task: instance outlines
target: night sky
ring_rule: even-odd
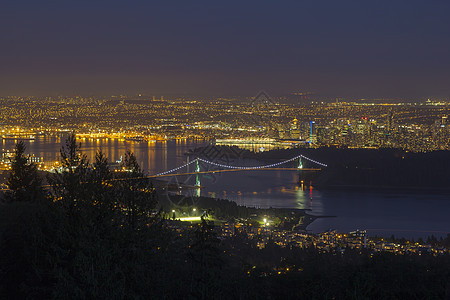
[[[262,89],[274,95],[287,94],[293,91],[312,91],[324,96],[421,99],[428,97],[450,97],[450,0],[416,0],[342,1],[333,0],[289,1],[92,1],[68,1],[4,0],[0,8],[0,95],[106,95],[123,93],[132,94],[142,93],[152,95],[208,95],[213,96],[254,95]]]

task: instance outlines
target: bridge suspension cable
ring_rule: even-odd
[[[268,165],[254,166],[248,167],[250,166],[236,166],[226,165],[205,160],[201,158],[197,158],[201,161],[205,163],[221,167],[231,169],[259,169],[273,167],[292,161],[299,158],[299,156],[288,160],[281,162],[273,164]]]
[[[327,167],[327,165],[317,161],[309,158],[305,156],[301,155],[298,156],[312,162],[324,167]]]
[[[295,160],[301,158],[303,158],[324,167],[327,167],[327,165],[314,160],[309,158],[302,155],[298,155],[298,156],[292,158],[284,161],[272,164],[257,166],[236,166],[226,165],[209,161],[201,158],[198,158],[198,160],[203,162],[206,163],[217,166],[230,169],[255,169],[270,168],[278,166]]]
[[[168,174],[174,172],[191,164],[197,161],[197,159],[195,159],[183,165],[177,167],[173,169],[163,172],[153,175],[151,176],[159,176]]]

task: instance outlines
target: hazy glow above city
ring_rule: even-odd
[[[401,1],[377,1],[367,2],[341,1],[286,1],[282,2],[240,1],[213,2],[209,1],[184,2],[108,1],[67,1],[61,2],[24,0],[3,2],[0,23],[3,46],[0,50],[0,96],[13,95],[100,95],[145,93],[150,95],[183,96],[253,96],[256,91],[263,89],[274,95],[290,94],[295,91],[310,91],[326,97],[392,98],[401,99],[425,99],[429,97],[449,97],[450,36],[449,1],[408,1],[407,5]]]

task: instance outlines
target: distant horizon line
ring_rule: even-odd
[[[142,97],[142,100],[167,100],[189,100],[189,98],[202,98],[200,99],[191,99],[194,100],[215,100],[222,99],[231,100],[250,99],[254,98],[259,94],[249,95],[223,95],[201,94],[168,92],[166,93],[145,93],[134,92],[130,93],[113,93],[109,94],[105,93],[83,93],[77,94],[69,93],[65,94],[61,93],[53,94],[30,94],[22,95],[16,94],[0,95],[0,99],[11,98],[56,98],[118,98],[122,97],[125,99],[133,98],[135,101]],[[405,102],[409,103],[416,102],[425,102],[429,101],[433,102],[437,102],[441,101],[446,102],[450,102],[450,96],[410,97],[381,97],[377,96],[371,97],[345,96],[322,96],[314,94],[301,95],[297,95],[293,93],[289,94],[275,94],[265,93],[272,98],[279,100],[306,102],[313,102],[317,101],[328,102],[346,102],[350,101],[355,102],[381,101],[396,102]]]

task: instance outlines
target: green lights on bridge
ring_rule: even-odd
[[[298,169],[303,169],[303,166],[302,162],[301,157],[297,158],[299,159]]]
[[[200,170],[199,159],[197,159],[196,162],[196,172],[195,170],[196,176],[196,180],[195,187],[197,187],[196,192],[195,190],[195,195],[196,197],[200,197],[201,193],[200,189],[201,185],[199,175]]]

